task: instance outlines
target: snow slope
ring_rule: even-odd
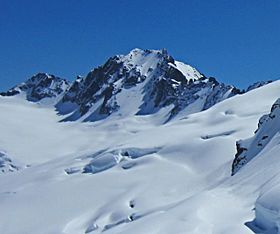
[[[238,152],[233,163],[233,174],[249,174],[252,178],[251,182],[261,184],[260,195],[257,200],[255,208],[256,212],[256,217],[254,221],[250,223],[253,229],[266,233],[280,233],[280,221],[279,223],[280,214],[279,197],[280,193],[279,182],[280,182],[279,171],[280,165],[279,160],[280,124],[280,99],[277,99],[272,106],[269,114],[266,114],[260,118],[257,130],[255,131],[255,135],[245,140],[240,140],[238,143]]]
[[[208,233],[253,233],[257,226],[253,221],[256,217],[253,209],[259,196],[258,204],[263,204],[262,193],[272,188],[273,180],[277,181],[276,155],[271,160],[259,162],[253,160],[235,175],[231,177],[231,167],[235,152],[235,142],[252,136],[260,117],[270,111],[271,106],[279,96],[280,80],[246,93],[227,99],[202,112],[186,115],[182,114],[166,124],[162,124],[162,116],[170,113],[167,107],[152,115],[133,115],[115,116],[95,122],[60,122],[65,117],[57,115],[54,107],[43,107],[39,104],[27,102],[20,97],[0,97],[0,133],[0,150],[8,155],[12,162],[19,162],[26,166],[15,172],[1,174],[0,187],[0,206],[1,212],[0,233],[11,234],[31,234],[44,233],[48,234],[117,233],[128,234],[149,233],[153,234]]]

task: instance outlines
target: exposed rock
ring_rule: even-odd
[[[245,140],[241,140],[237,142],[237,153],[233,162],[232,167],[232,176],[237,172],[245,165],[262,151],[280,130],[280,99],[278,99],[272,106],[270,113],[261,117],[259,121],[257,130],[255,131],[255,135],[251,138]]]
[[[260,81],[253,84],[248,87],[246,91],[247,92],[257,88],[261,87],[265,85],[274,82],[271,80],[267,81]]]
[[[105,64],[94,69],[88,73],[86,77],[78,76],[76,80],[70,85],[66,80],[44,73],[38,73],[25,82],[11,89],[6,92],[0,93],[3,96],[12,96],[20,94],[25,94],[28,101],[38,102],[44,99],[51,99],[59,114],[66,115],[65,121],[74,121],[79,119],[82,121],[94,121],[106,118],[115,113],[120,116],[131,115],[148,115],[156,113],[163,108],[168,107],[169,113],[165,114],[164,121],[168,121],[178,114],[178,113],[191,105],[196,106],[188,109],[188,114],[205,110],[226,99],[243,92],[233,86],[220,83],[213,77],[207,77],[191,66],[174,60],[168,53],[166,49],[158,50],[147,50],[135,49],[126,55],[119,55],[109,58]],[[247,91],[251,90],[271,82],[258,82],[248,88]]]
[[[148,50],[134,49],[129,54],[116,56],[109,59],[104,65],[95,69],[88,74],[85,79],[78,78],[73,84],[56,107],[61,114],[65,114],[65,109],[67,109],[67,113],[73,113],[66,120],[76,120],[82,117],[86,120],[92,121],[107,117],[113,113],[117,112],[121,113],[126,104],[119,101],[120,97],[125,93],[128,97],[133,96],[137,96],[142,104],[134,109],[139,110],[132,114],[144,115],[152,114],[164,107],[174,105],[168,118],[170,119],[187,106],[199,99],[203,99],[204,105],[201,106],[200,110],[204,110],[225,99],[242,92],[232,86],[221,84],[214,78],[208,78],[206,77],[190,66],[176,61],[169,55],[165,49],[161,50]]]
[[[65,90],[66,91],[70,84],[65,80],[60,78],[53,75],[50,75],[46,73],[39,73],[33,76],[25,82],[12,88],[6,92],[4,92],[0,93],[0,95],[5,96],[13,96],[22,93],[26,95],[26,99],[29,101],[37,102],[45,98],[55,98],[60,96],[64,94]]]

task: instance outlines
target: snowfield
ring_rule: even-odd
[[[0,233],[11,234],[82,234],[86,233],[153,234],[208,234],[218,234],[277,233],[280,226],[279,185],[279,133],[272,147],[253,159],[233,176],[231,176],[231,167],[236,151],[236,141],[254,136],[260,116],[269,113],[272,105],[279,96],[280,80],[246,93],[227,99],[204,111],[188,115],[183,111],[165,125],[162,117],[168,114],[170,110],[165,107],[155,114],[143,115],[116,114],[95,122],[60,122],[65,116],[57,115],[54,107],[28,102],[19,96],[9,97],[0,97],[0,151],[6,155],[14,165],[20,165],[18,170],[0,174],[0,208],[1,212]],[[0,170],[3,166],[0,153]]]

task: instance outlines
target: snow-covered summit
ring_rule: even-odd
[[[62,79],[53,75],[50,75],[46,73],[39,73],[33,76],[25,82],[18,85],[5,92],[0,93],[0,95],[5,96],[12,96],[20,94],[24,95],[28,101],[38,102],[39,101],[46,98],[50,99],[51,98],[57,98],[62,95],[64,94],[64,93],[68,88],[70,84],[69,82],[64,79]]]
[[[179,114],[186,115],[203,111],[224,100],[235,95],[243,92],[233,86],[218,82],[214,77],[207,77],[190,65],[177,61],[168,53],[166,49],[156,50],[144,50],[136,48],[132,50],[126,55],[117,55],[110,58],[102,65],[92,70],[84,77],[78,76],[76,80],[71,84],[65,80],[55,76],[44,73],[38,73],[25,82],[1,94],[3,96],[11,96],[21,94],[29,101],[37,102],[54,105],[60,115],[65,115],[64,121],[94,121],[106,118],[110,116],[115,117],[121,117],[133,115],[148,115],[161,113],[162,118],[161,122],[169,121]],[[248,87],[248,91],[266,84],[268,82],[260,82]]]
[[[57,106],[57,110],[62,114],[71,113],[66,120],[74,120],[81,119],[87,121],[92,121],[102,119],[114,114],[122,116],[127,115],[146,115],[153,114],[164,108],[169,109],[165,120],[168,120],[192,104],[192,106],[188,109],[188,113],[192,113],[207,109],[217,103],[240,92],[239,90],[234,87],[220,83],[213,78],[207,78],[197,70],[189,65],[174,60],[172,56],[168,54],[167,49],[157,50],[148,50],[134,49],[126,55],[119,55],[109,58],[105,64],[94,69],[83,79],[78,78],[71,86]]]
[[[189,65],[183,63],[178,61],[175,61],[172,56],[169,55],[167,50],[166,49],[156,50],[143,50],[136,48],[135,48],[126,55],[121,55],[120,57],[124,64],[128,66],[128,67],[132,65],[137,66],[141,73],[145,75],[148,74],[149,70],[154,69],[157,67],[158,60],[160,57],[164,57],[166,61],[170,60],[169,65],[171,66],[178,70],[184,75],[187,80],[189,79],[193,79],[195,80],[203,77],[203,75],[197,70]]]

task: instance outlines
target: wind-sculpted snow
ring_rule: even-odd
[[[259,233],[263,233],[276,234],[280,232],[280,217],[279,196],[280,192],[279,185],[279,180],[278,180],[276,185],[272,186],[272,188],[268,191],[267,191],[258,198],[256,202],[255,210],[255,214],[256,216],[253,222],[249,223],[252,228],[252,229]]]
[[[85,156],[79,159],[86,161],[91,158],[93,158],[90,162],[83,166],[77,167],[72,167],[65,169],[65,172],[70,175],[70,174],[81,173],[90,173],[95,174],[109,169],[119,164],[120,164],[123,169],[127,170],[132,168],[139,164],[139,160],[134,160],[146,156],[150,156],[158,152],[161,148],[150,148],[146,149],[136,148],[124,148],[122,149],[118,149],[110,151],[103,150],[92,155]]]
[[[207,140],[213,138],[227,136],[233,135],[231,134],[235,133],[235,130],[233,130],[231,131],[223,132],[210,135],[206,135],[201,137],[202,139]]]

